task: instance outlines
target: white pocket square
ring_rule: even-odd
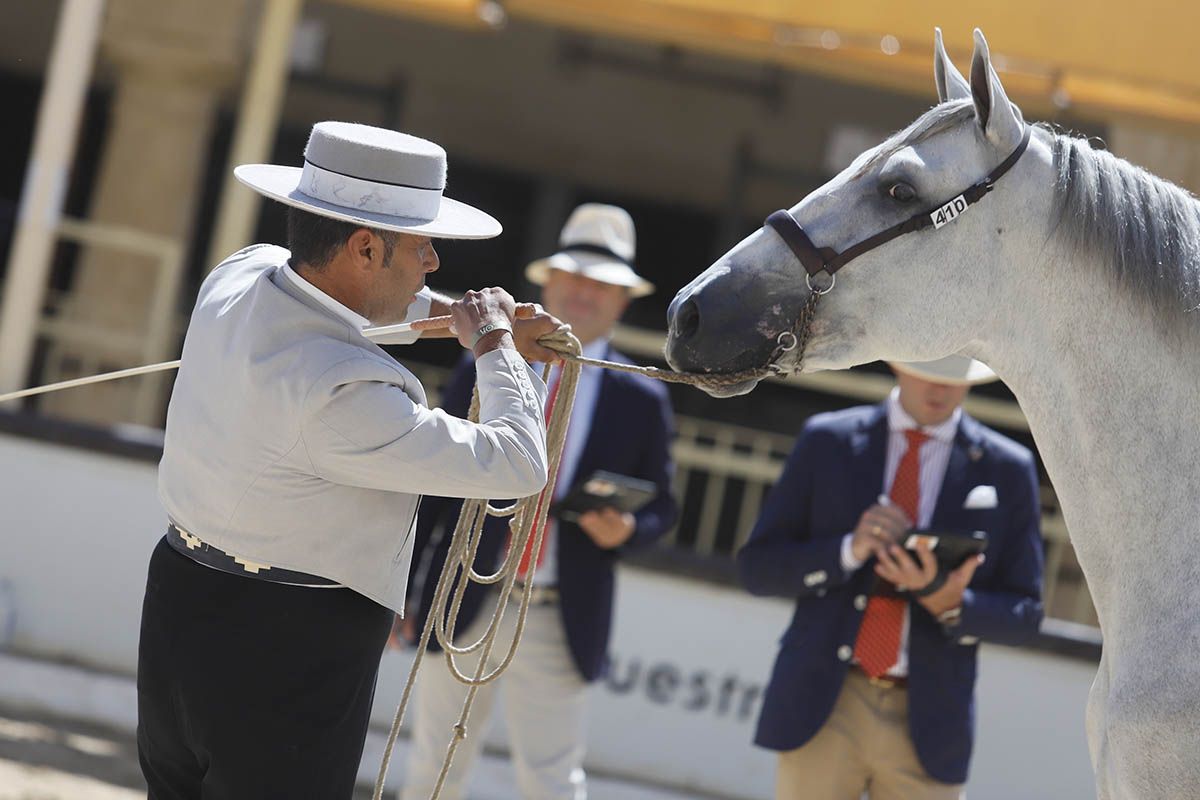
[[[964,509],[985,509],[994,508],[998,505],[996,489],[991,485],[980,485],[973,488],[967,496],[963,506]]]

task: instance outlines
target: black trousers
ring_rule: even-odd
[[[151,800],[263,800],[267,798],[350,799],[362,754],[380,659],[394,617],[391,611],[349,589],[296,587],[228,574],[197,563],[170,548],[164,538],[151,556],[143,609],[138,666],[138,749]]]

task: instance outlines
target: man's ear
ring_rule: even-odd
[[[347,239],[344,245],[347,254],[355,265],[361,268],[370,264],[373,257],[377,255],[375,251],[382,246],[381,242],[376,241],[377,237],[367,228],[363,227],[355,230]]]

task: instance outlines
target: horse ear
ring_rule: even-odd
[[[971,97],[971,90],[969,84],[949,58],[944,47],[941,28],[935,28],[935,58],[934,71],[939,103],[951,100],[967,99]]]
[[[997,145],[1015,145],[1023,136],[1025,124],[1020,109],[1008,99],[991,61],[988,45],[980,29],[976,28],[974,32],[975,47],[970,75],[970,91],[974,102],[977,120],[985,135]]]

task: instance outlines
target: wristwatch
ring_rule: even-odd
[[[959,606],[943,612],[936,617],[937,621],[944,626],[949,627],[957,626],[961,622],[962,608],[963,607]]]

